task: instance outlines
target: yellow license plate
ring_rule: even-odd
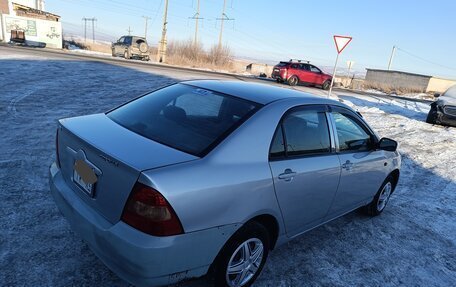
[[[93,196],[94,187],[97,181],[97,177],[93,169],[83,160],[76,160],[74,165],[73,176],[73,181],[85,192],[91,196]]]

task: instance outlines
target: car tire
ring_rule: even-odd
[[[131,55],[129,50],[127,50],[129,49],[125,50],[124,54],[124,58],[127,59],[131,59]]]
[[[330,81],[325,81],[322,85],[322,89],[325,90],[329,90],[331,83]]]
[[[432,105],[430,110],[427,116],[426,121],[427,123],[432,124],[436,124],[437,116],[437,111],[435,105]]]
[[[219,287],[232,287],[237,286],[248,287],[256,280],[265,264],[270,248],[270,238],[267,229],[262,225],[256,222],[250,222],[238,230],[229,240],[222,249],[215,261],[214,272],[214,286]],[[248,252],[249,259],[245,261],[246,252]],[[231,269],[231,276],[229,271]]]
[[[112,57],[116,57],[117,56],[113,48],[112,50]]]
[[[395,182],[393,176],[392,177],[391,175],[386,178],[381,187],[370,204],[367,205],[363,208],[365,213],[370,216],[377,216],[381,214],[384,210],[386,206],[389,201],[390,197],[394,190],[395,186]]]
[[[299,81],[299,78],[296,76],[292,76],[288,79],[288,83],[290,86],[294,86],[298,85]]]

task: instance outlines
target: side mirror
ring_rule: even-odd
[[[393,152],[397,150],[398,143],[394,140],[387,138],[382,138],[378,143],[378,149],[382,150],[389,151]]]
[[[442,95],[439,93],[435,93],[434,96],[436,98],[440,97]]]

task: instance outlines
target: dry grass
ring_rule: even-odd
[[[395,87],[391,85],[383,84],[379,84],[365,83],[364,85],[364,89],[372,89],[380,91],[389,94],[395,94],[399,95],[417,93],[425,93],[426,91],[422,89],[413,88],[401,87]]]
[[[200,44],[195,45],[191,40],[183,41],[174,41],[169,41],[167,48],[167,54],[166,63],[173,65],[194,67],[201,68],[232,70],[233,66],[233,55],[231,49],[227,46],[219,47],[216,45],[212,46],[207,52]]]
[[[245,66],[243,62],[241,66],[234,62],[232,50],[227,46],[219,47],[216,44],[206,51],[201,44],[195,45],[192,40],[180,41],[176,40],[168,41],[166,63],[171,65],[192,67],[193,68],[203,68],[215,70],[222,70],[232,72],[245,72]],[[81,49],[111,54],[111,46],[108,44],[86,42],[72,39],[64,41],[66,46],[70,44],[77,46]],[[150,59],[155,60],[158,51],[156,46],[149,46]]]
[[[93,51],[105,53],[109,53],[110,54],[112,53],[111,46],[112,45],[107,44],[93,43],[89,43],[88,41],[87,45],[87,49]]]
[[[93,43],[89,41],[86,42],[73,39],[69,40],[64,40],[64,47],[66,47],[66,48],[70,45],[76,46],[80,48],[80,49],[93,51],[111,54],[111,45],[107,43],[101,43],[97,42]]]

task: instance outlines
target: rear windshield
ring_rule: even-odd
[[[184,84],[177,84],[159,90],[146,95],[124,105],[112,111],[107,114],[110,119],[130,130],[143,136],[171,147],[197,156],[204,156],[230,133],[255,112],[259,109],[261,105],[235,97]]]
[[[288,65],[290,63],[286,62],[280,62],[280,63],[275,66],[278,67],[284,67]]]

